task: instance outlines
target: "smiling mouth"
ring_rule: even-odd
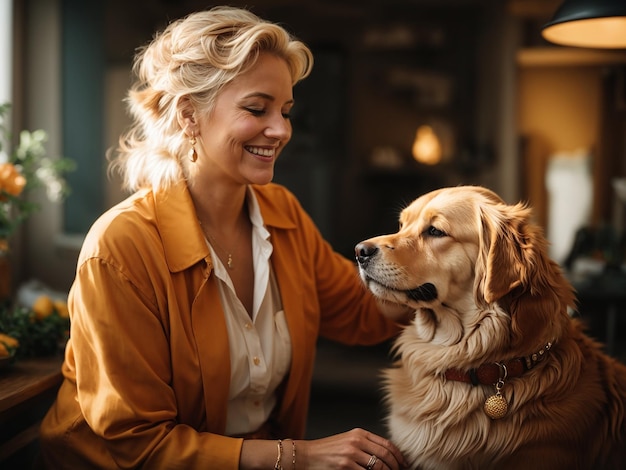
[[[274,148],[269,149],[267,148],[248,146],[243,147],[249,152],[255,155],[261,156],[264,157],[272,157],[276,154],[276,149]]]

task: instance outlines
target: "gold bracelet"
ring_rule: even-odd
[[[276,463],[275,462],[274,470],[284,470],[282,466],[282,460],[283,448],[282,441],[280,438],[277,443],[277,449],[278,453]]]

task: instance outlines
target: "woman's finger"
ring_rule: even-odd
[[[376,446],[364,450],[375,456],[377,461],[382,463],[384,467],[378,467],[374,461],[368,463],[373,467],[369,470],[389,467],[390,469],[403,468],[407,467],[407,464],[400,450],[389,440],[380,436],[368,432],[367,437]]]

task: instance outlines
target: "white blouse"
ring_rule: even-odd
[[[269,232],[265,229],[254,191],[249,187],[247,198],[250,217],[253,226],[252,237],[252,245],[254,272],[254,291],[252,316],[250,316],[237,296],[227,270],[208,241],[211,252],[221,300],[225,314],[230,348],[231,378],[227,415],[226,434],[232,436],[254,432],[264,424],[271,414],[276,403],[275,390],[288,372],[291,361],[291,343],[278,286],[271,267],[270,258],[273,248],[269,238]]]

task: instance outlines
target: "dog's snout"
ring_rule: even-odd
[[[376,244],[365,242],[357,244],[355,248],[355,252],[356,258],[359,264],[363,265],[365,263],[373,256],[378,252],[378,248]]]

